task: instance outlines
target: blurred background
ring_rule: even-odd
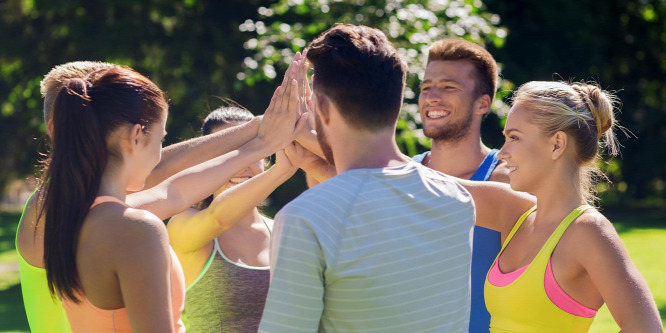
[[[78,60],[97,60],[127,65],[146,75],[167,93],[171,101],[166,145],[200,135],[201,121],[209,111],[223,105],[221,98],[230,98],[258,115],[263,113],[294,52],[302,50],[311,39],[337,22],[368,25],[383,30],[410,66],[404,109],[398,125],[397,140],[404,153],[411,155],[428,149],[429,143],[421,132],[416,98],[429,43],[442,37],[457,36],[484,45],[500,64],[502,81],[491,116],[486,119],[482,130],[485,144],[498,149],[504,141],[501,132],[512,90],[525,82],[535,80],[591,80],[616,93],[622,103],[619,120],[627,135],[620,133],[622,156],[599,164],[613,182],[599,184],[600,205],[615,224],[637,265],[648,281],[658,303],[663,320],[666,316],[666,283],[662,277],[666,270],[666,211],[664,207],[666,171],[666,0],[557,0],[541,1],[519,0],[360,0],[344,1],[322,0],[126,0],[104,1],[64,0],[0,0],[0,332],[28,332],[28,328],[23,311],[14,246],[14,235],[21,208],[34,186],[40,152],[45,152],[45,130],[39,84],[44,75],[55,65]],[[272,195],[264,211],[270,216],[305,189],[303,174],[298,174]],[[601,332],[617,329],[607,311],[600,313],[592,329]]]

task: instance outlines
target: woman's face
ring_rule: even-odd
[[[231,187],[239,184],[244,182],[257,175],[264,171],[265,164],[263,159],[253,163],[242,170],[232,177],[228,183],[224,185],[219,189],[215,192],[215,196],[221,193],[225,190]],[[212,134],[225,129],[230,128],[243,124],[239,122],[234,122],[219,126],[213,128],[210,134]]]
[[[506,161],[509,171],[510,185],[513,190],[533,193],[549,175],[551,169],[553,164],[552,155],[552,146],[548,137],[534,124],[529,121],[529,111],[517,103],[512,107],[507,119],[504,130],[505,142],[498,155],[499,158]]]
[[[162,144],[166,133],[165,129],[168,111],[165,110],[161,119],[149,126],[148,131],[143,132],[141,139],[144,143],[139,143],[139,150],[135,165],[129,179],[128,186],[128,191],[138,191],[143,189],[146,179],[150,173],[155,167],[161,159]]]

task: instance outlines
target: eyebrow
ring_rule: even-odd
[[[510,132],[514,132],[523,133],[520,130],[512,128],[508,129],[504,129],[503,131],[504,135],[508,135]]]
[[[460,85],[460,83],[459,82],[452,79],[448,79],[444,78],[446,79],[441,79],[436,82],[441,83],[443,83],[441,82],[448,83],[448,82]],[[434,81],[431,79],[425,79],[427,80],[423,80],[420,85],[422,85],[427,83],[431,83]]]

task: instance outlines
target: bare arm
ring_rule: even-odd
[[[631,260],[620,238],[609,221],[599,214],[596,221],[590,221],[576,225],[576,244],[580,245],[581,249],[575,252],[578,260],[592,280],[622,332],[664,332],[658,310],[653,297],[644,279]]]
[[[252,163],[270,155],[281,147],[275,145],[275,141],[270,142],[256,138],[239,148],[226,154],[187,169],[172,176],[158,185],[149,189],[127,195],[126,202],[133,207],[148,210],[162,219],[166,219],[185,210],[192,205],[204,199],[225,184],[238,172]]]
[[[310,180],[308,184],[309,187],[313,186],[335,176],[337,172],[334,166],[327,163],[327,161],[307,149],[297,142],[294,142],[285,148],[285,152],[290,161],[297,167],[305,171],[314,185],[310,185]]]
[[[233,226],[266,198],[277,187],[292,176],[296,170],[285,157],[283,152],[278,152],[276,165],[264,172],[250,179],[223,192],[216,197],[208,208],[194,213],[190,211],[174,216],[168,224],[169,238],[174,250],[180,254],[196,251]]]
[[[498,231],[502,232],[502,240],[506,237],[515,223],[523,213],[536,204],[536,198],[525,192],[521,192],[513,191],[508,184],[489,181],[483,182],[466,180],[457,178],[456,180],[469,191],[474,200],[476,211],[476,225]]]
[[[133,332],[174,332],[171,293],[171,258],[166,230],[161,221],[152,216],[145,218],[150,214],[143,212],[137,220],[126,224],[127,229],[122,240],[122,246],[118,246],[114,254],[114,263],[122,297],[130,322]]]
[[[265,113],[258,130],[257,137],[236,150],[185,170],[171,177],[157,186],[150,189],[128,195],[126,202],[133,207],[149,210],[162,219],[170,217],[184,210],[188,207],[208,196],[224,184],[240,170],[248,165],[269,155],[283,148],[293,140],[297,121],[300,116],[298,112],[297,93],[295,80],[285,79],[286,83],[277,88]]]
[[[145,187],[147,189],[155,186],[178,172],[234,150],[248,142],[256,136],[261,121],[261,117],[257,117],[250,122],[214,133],[210,135],[195,138],[168,146],[162,149],[162,157],[159,163],[151,172],[146,180]]]

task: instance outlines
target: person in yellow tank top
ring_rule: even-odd
[[[508,164],[511,189],[535,194],[538,204],[523,214],[508,235],[503,234],[503,246],[488,274],[485,285],[486,304],[491,315],[490,332],[587,332],[598,309],[605,303],[621,329],[630,332],[662,332],[663,328],[655,302],[645,281],[633,263],[611,223],[600,212],[588,205],[595,200],[592,189],[594,175],[601,175],[595,165],[600,143],[614,156],[617,152],[617,144],[613,132],[616,122],[614,115],[616,100],[611,94],[592,84],[556,82],[529,82],[518,88],[504,131],[506,141],[498,156]]]

